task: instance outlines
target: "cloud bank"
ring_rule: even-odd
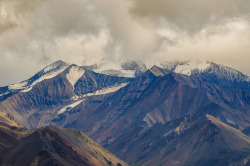
[[[220,64],[228,65],[250,75],[250,22],[249,18],[250,10],[250,1],[246,0],[219,0],[215,1],[195,0],[106,0],[104,1],[96,0],[0,0],[0,86],[26,79],[45,66],[59,59],[72,63],[83,65],[106,63],[110,64],[110,68],[115,67],[122,62],[133,60],[139,61],[149,66],[160,63],[164,61],[187,60],[191,59],[198,60],[210,60]]]

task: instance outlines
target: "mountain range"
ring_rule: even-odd
[[[40,162],[45,155],[50,158],[39,165],[54,163],[65,165],[68,160],[68,165],[76,165],[75,156],[82,162],[87,160],[83,157],[90,156],[88,165],[109,165],[109,160],[113,165],[117,164],[126,165],[122,160],[131,165],[171,165],[175,166],[194,165],[250,165],[250,140],[249,136],[250,118],[250,77],[232,68],[206,61],[201,63],[195,62],[170,62],[148,68],[143,64],[132,62],[121,64],[121,70],[102,70],[101,66],[79,66],[67,63],[60,60],[46,67],[27,80],[0,88],[0,119],[2,123],[0,144],[3,154],[1,160],[5,164],[16,164],[24,162],[15,158],[22,150],[28,155],[21,158],[26,161],[25,157],[31,156],[27,166],[34,162]],[[99,151],[99,144],[120,158],[110,157],[108,161],[95,155],[84,147],[80,147],[79,151],[73,148],[79,147],[79,143],[75,139],[80,140],[76,130],[81,131],[87,140],[92,139],[98,143],[93,143]],[[26,148],[33,140],[35,149]],[[52,151],[43,148],[52,145]],[[66,150],[60,154],[57,147]],[[67,152],[69,158],[61,157]],[[50,143],[55,139],[59,141],[55,143]],[[104,154],[111,154],[106,149]],[[40,147],[35,144],[46,144]],[[40,156],[43,150],[44,156]]]

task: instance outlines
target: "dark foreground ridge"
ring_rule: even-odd
[[[109,152],[100,146],[81,132],[69,129],[63,129],[52,126],[44,127],[38,129],[32,130],[18,130],[2,123],[0,126],[0,163],[4,165],[26,166],[31,165],[47,166],[47,165],[78,166],[126,166],[127,164],[117,158]]]

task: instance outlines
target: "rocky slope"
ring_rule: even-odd
[[[132,127],[129,132],[123,133],[117,140],[110,144],[104,145],[112,152],[116,154],[126,161],[127,161],[132,165],[153,165],[186,166],[190,165],[194,166],[199,165],[205,166],[230,165],[250,165],[250,138],[239,131],[227,125],[211,116],[208,115],[200,118],[188,117],[184,117],[164,124],[158,123],[149,128],[144,128],[141,126]]]
[[[114,93],[101,97],[94,97],[88,98],[69,112],[65,112],[53,120],[51,124],[63,127],[68,127],[78,129],[89,135],[99,143],[104,144],[112,142],[125,132],[134,126],[139,126],[150,127],[157,123],[165,123],[187,115],[200,117],[207,114],[211,115],[233,127],[241,129],[249,126],[250,122],[250,93],[234,88],[220,87],[201,78],[187,76],[174,73],[169,73],[156,66],[124,87]]]
[[[41,166],[50,165],[56,165],[75,166],[79,165],[84,166],[125,166],[128,165],[97,144],[92,140],[82,133],[78,131],[67,129],[62,129],[51,126],[47,127],[43,127],[35,130],[31,130],[15,128],[2,123],[0,126],[0,163],[4,165],[14,165],[18,166],[25,165],[37,165]]]
[[[16,123],[20,125],[33,128],[38,126],[47,125],[50,123],[50,119],[53,119],[62,108],[73,103],[83,100],[86,95],[90,94],[101,93],[98,91],[105,89],[116,88],[118,89],[131,81],[131,78],[127,78],[114,76],[110,76],[96,73],[86,68],[74,65],[70,65],[61,61],[57,61],[42,70],[29,79],[20,83],[9,85],[8,88],[4,87],[2,92],[4,94],[0,103],[0,113],[2,121],[10,123]],[[113,92],[110,90],[105,93]]]

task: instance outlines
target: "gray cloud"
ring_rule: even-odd
[[[209,1],[205,0],[155,0],[154,1],[150,0],[131,0],[135,4],[131,9],[131,13],[132,13],[138,16],[145,17],[153,17],[154,20],[156,16],[157,17],[164,17],[168,21],[174,24],[180,28],[193,32],[199,31],[202,28],[212,23],[219,23],[224,19],[229,19],[235,17],[240,17],[244,16],[249,15],[250,11],[250,0],[213,0]]]
[[[223,64],[231,66],[244,72],[250,74],[249,61],[250,61],[249,50],[250,42],[249,38],[250,32],[250,26],[248,17],[249,13],[250,5],[247,0],[220,0],[216,1],[190,0],[185,1],[177,0],[173,1],[167,0],[106,0],[104,1],[96,0],[0,0],[0,85],[4,85],[23,80],[27,78],[45,66],[59,59],[72,63],[76,63],[80,65],[90,65],[96,63],[108,63],[110,68],[119,68],[119,63],[130,60],[136,60],[145,63],[149,66],[154,64],[158,64],[163,61],[196,59],[197,60],[211,60]]]

